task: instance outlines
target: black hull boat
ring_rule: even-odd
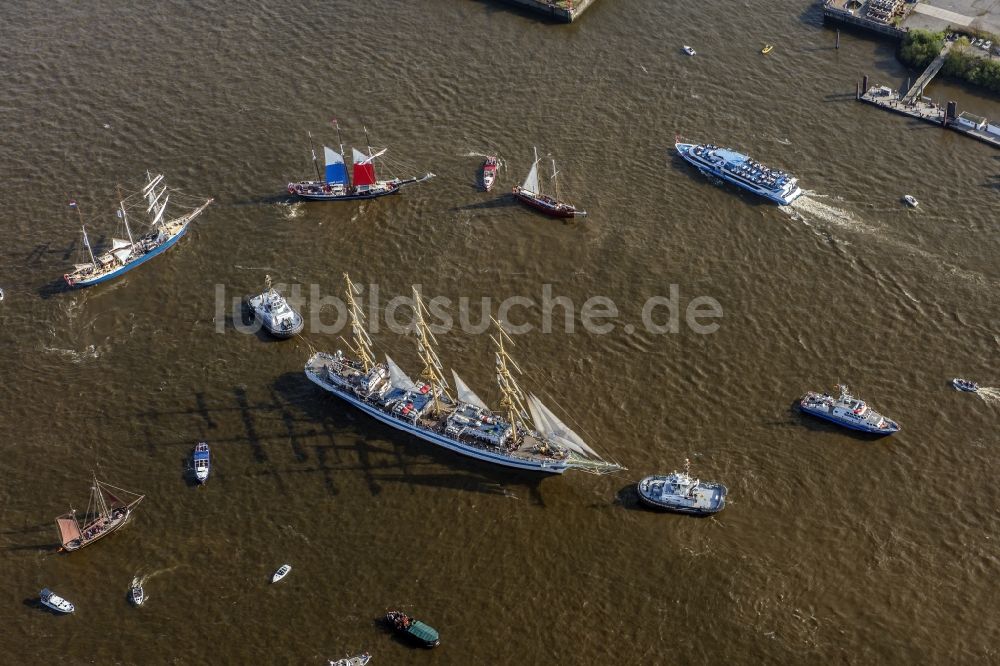
[[[539,159],[535,148],[534,153],[535,159],[529,172],[523,184],[514,186],[512,192],[515,198],[536,210],[551,217],[560,218],[569,218],[586,216],[586,212],[578,209],[573,205],[560,200],[555,160],[552,160],[552,174],[549,178],[553,181],[554,196],[550,196],[542,192],[538,174]]]

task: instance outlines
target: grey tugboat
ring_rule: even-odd
[[[265,278],[265,290],[261,293],[248,299],[248,306],[257,321],[273,336],[279,338],[288,338],[302,331],[304,322],[300,314],[291,308],[285,299],[272,287],[271,279],[268,274]]]
[[[882,435],[892,434],[900,430],[899,424],[875,411],[863,401],[852,396],[846,385],[838,385],[839,397],[835,398],[828,394],[808,393],[800,400],[800,407],[803,412],[822,418],[844,427],[865,432]]]
[[[681,513],[696,515],[708,515],[716,513],[724,508],[727,488],[720,483],[704,482],[691,476],[690,471],[690,461],[686,458],[684,472],[676,471],[664,476],[650,476],[643,479],[637,484],[638,495],[644,503],[655,508]]]

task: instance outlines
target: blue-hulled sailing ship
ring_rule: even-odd
[[[339,125],[334,119],[333,124],[338,133],[339,151],[323,146],[324,168],[321,173],[315,150],[311,151],[317,179],[291,182],[287,186],[288,193],[308,200],[327,201],[338,201],[368,199],[399,193],[403,186],[431,179],[435,174],[429,172],[419,177],[380,179],[376,173],[376,160],[384,157],[388,150],[387,148],[376,151],[369,145],[367,130],[365,127],[366,145],[366,153],[352,147],[352,168],[353,174],[349,173],[345,159],[344,145],[341,137]]]
[[[212,203],[212,198],[202,201],[168,188],[162,175],[153,176],[147,172],[147,182],[141,191],[125,196],[120,196],[117,217],[127,239],[113,238],[111,248],[99,252],[95,252],[88,236],[82,213],[74,200],[70,204],[80,215],[83,243],[89,262],[77,263],[71,272],[64,274],[64,279],[70,287],[87,287],[116,278],[124,273],[137,267],[172,247],[187,231],[188,225]],[[137,211],[149,219],[148,229],[137,234],[133,232],[129,216]],[[175,218],[167,215],[168,202],[172,203],[174,208],[183,208],[184,212]]]

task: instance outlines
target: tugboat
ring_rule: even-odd
[[[845,385],[837,385],[840,392],[839,398],[835,398],[830,395],[809,392],[800,400],[800,407],[804,412],[830,421],[844,427],[869,433],[884,435],[892,434],[900,430],[900,425],[873,410],[863,401],[852,396]]]
[[[139,266],[172,247],[187,232],[190,222],[197,217],[212,203],[213,199],[202,200],[189,197],[175,190],[167,189],[162,175],[153,176],[147,172],[147,182],[141,191],[120,198],[117,216],[127,239],[113,238],[111,248],[105,252],[95,253],[90,243],[79,206],[72,200],[69,205],[79,212],[87,261],[75,265],[73,270],[63,276],[69,287],[87,287],[113,279]],[[138,209],[149,217],[149,228],[139,236],[129,227],[129,213]],[[184,206],[184,212],[175,218],[166,216],[167,205],[173,196],[173,209]]]
[[[958,378],[952,380],[953,387],[960,391],[967,392],[976,392],[979,390],[979,386],[976,382],[969,380]]]
[[[724,508],[727,489],[724,485],[717,483],[706,483],[692,477],[690,473],[690,461],[686,459],[684,472],[675,471],[665,476],[650,476],[643,479],[637,485],[638,495],[643,502],[652,507],[680,513],[695,515],[708,515],[716,513]]]
[[[371,661],[371,655],[367,652],[360,655],[341,659],[335,661],[333,660],[328,660],[328,666],[365,666]]]
[[[492,188],[497,178],[498,160],[497,156],[493,155],[488,155],[485,160],[482,172],[482,183],[484,191],[489,192]]]
[[[193,452],[193,466],[196,479],[199,484],[203,484],[207,481],[210,471],[210,453],[209,446],[204,442],[199,442],[196,446]]]
[[[40,600],[43,605],[57,612],[66,614],[74,612],[75,608],[74,604],[50,591],[48,588],[43,588],[40,593]]]
[[[537,154],[537,149],[534,150],[535,159],[527,177],[522,186],[515,185],[512,191],[515,197],[524,203],[549,216],[560,218],[568,218],[587,215],[585,211],[578,210],[575,206],[559,200],[558,181],[556,180],[558,173],[553,159],[552,162],[552,174],[550,178],[553,182],[555,193],[554,197],[542,193],[538,176],[538,165],[540,160]]]
[[[273,289],[270,276],[266,274],[265,279],[266,288],[262,293],[248,299],[248,305],[256,320],[273,336],[280,339],[288,338],[302,331],[304,324],[303,317],[289,306],[285,298]]]
[[[435,176],[431,172],[421,177],[395,178],[380,180],[376,177],[375,160],[383,156],[388,149],[373,151],[371,146],[367,145],[367,153],[352,148],[353,179],[348,173],[344,157],[344,146],[340,134],[339,123],[334,119],[333,124],[337,131],[340,148],[339,152],[324,146],[325,172],[321,174],[315,151],[312,151],[312,159],[316,169],[317,181],[308,180],[288,183],[287,188],[288,193],[308,200],[327,201],[338,201],[368,199],[399,193],[402,187],[413,183],[422,182]],[[369,144],[367,129],[365,128],[366,145]]]
[[[86,522],[82,525],[77,518],[75,510],[56,518],[57,525],[63,550],[72,552],[87,546],[119,529],[127,523],[134,508],[145,497],[97,480],[95,475],[91,489],[91,496],[85,516]],[[127,497],[120,500],[119,495]]]
[[[439,635],[436,630],[419,620],[414,619],[400,611],[387,611],[385,619],[397,634],[405,637],[426,648],[433,648],[440,644]]]

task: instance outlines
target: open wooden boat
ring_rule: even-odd
[[[56,521],[63,551],[73,551],[85,547],[124,526],[129,519],[135,506],[143,499],[145,495],[139,495],[97,480],[94,475],[90,501],[82,523],[78,520],[75,510],[58,517]],[[119,498],[126,495],[126,499]]]
[[[437,631],[422,621],[415,619],[400,611],[390,611],[386,613],[385,619],[396,633],[426,648],[433,648],[440,644],[439,635]]]

